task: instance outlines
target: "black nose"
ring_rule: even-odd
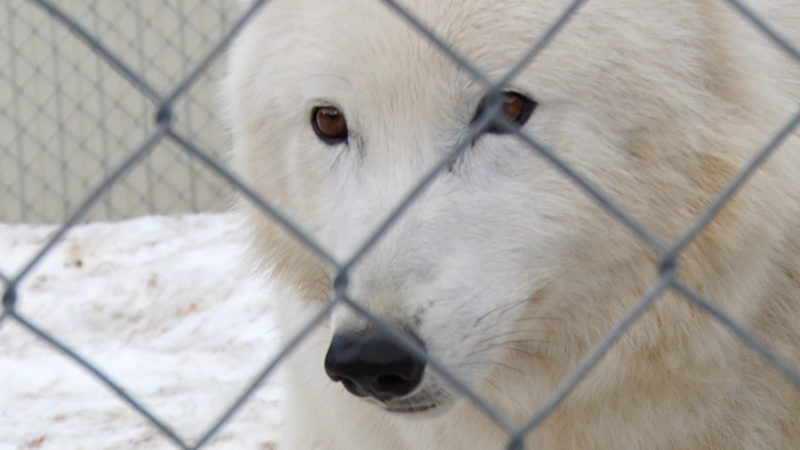
[[[325,368],[328,375],[333,381],[340,381],[348,391],[358,396],[371,396],[384,401],[410,394],[422,381],[425,363],[416,358],[390,338],[376,333],[362,333],[360,334],[334,336],[325,359]]]

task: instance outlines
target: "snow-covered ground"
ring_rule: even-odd
[[[191,444],[204,433],[274,355],[278,348],[273,313],[266,287],[250,277],[240,265],[241,253],[234,217],[225,214],[176,217],[147,217],[114,224],[98,223],[73,228],[20,286],[17,312],[85,356]],[[174,448],[174,444],[88,372],[9,318],[0,323],[0,449],[149,449]],[[270,449],[280,423],[281,393],[278,381],[272,375],[205,448]],[[54,227],[0,224],[0,271],[8,276],[17,272],[46,241]]]

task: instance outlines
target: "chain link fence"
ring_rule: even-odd
[[[759,354],[800,390],[800,374],[727,314],[676,278],[676,259],[777,147],[799,127],[800,111],[787,118],[784,126],[772,135],[710,205],[674,243],[662,241],[541,143],[491,114],[484,115],[466,137],[426,175],[348,261],[339,261],[247,186],[224,163],[225,138],[216,121],[211,90],[222,51],[256,11],[269,7],[267,0],[253,2],[243,14],[233,14],[227,0],[144,2],[13,0],[6,2],[0,64],[2,71],[2,153],[0,157],[0,212],[4,221],[58,221],[61,226],[18,273],[0,273],[4,286],[0,324],[16,322],[93,374],[181,448],[199,448],[208,442],[293,349],[337,306],[350,307],[421,358],[509,434],[508,449],[524,448],[524,440],[571,392],[624,333],[669,289],[711,316]],[[483,129],[497,122],[560,170],[661,256],[658,281],[592,349],[530,419],[516,426],[449,370],[347,294],[348,271],[371,248],[435,178]],[[71,228],[82,221],[128,217],[148,213],[222,209],[232,189],[245,196],[338,271],[330,301],[301,332],[294,337],[200,438],[190,443],[154,415],[93,363],[18,311],[18,286]],[[575,0],[541,38],[505,76],[493,82],[394,0],[379,0],[399,15],[495,96],[545,48],[587,0]],[[737,0],[721,0],[729,4],[782,49],[800,62],[800,52]],[[498,113],[499,104],[488,110]]]
[[[65,220],[79,201],[112,172],[149,133],[156,107],[148,97],[76,34],[28,0],[10,0],[0,7],[4,31],[0,36],[0,100],[0,193],[0,222],[57,222]],[[181,0],[151,2],[83,1],[55,3],[85,36],[100,39],[102,46],[156,90],[164,93],[186,76],[213,43],[217,42],[233,24],[230,3],[224,0],[191,2]],[[156,144],[155,150],[110,190],[82,220],[117,220],[149,214],[225,210],[231,190],[175,146],[167,141]],[[220,64],[212,65],[171,108],[179,119],[175,124],[217,159],[227,146],[224,131],[219,125],[215,96]]]

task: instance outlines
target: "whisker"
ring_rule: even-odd
[[[508,332],[497,334],[488,338],[481,340],[478,345],[490,342],[500,338],[504,338],[510,336],[522,334],[522,335],[526,335],[530,333],[534,333],[538,330],[513,330]],[[544,332],[542,329],[538,332]]]
[[[525,340],[514,340],[504,341],[483,346],[474,350],[466,355],[466,357],[471,357],[487,351],[499,348],[510,348],[510,345],[521,345],[528,344],[551,345],[552,342],[544,340],[538,340],[529,339]]]
[[[534,321],[557,320],[564,320],[566,319],[562,317],[548,316],[523,316],[514,320],[515,322]]]
[[[506,369],[520,374],[524,374],[522,370],[518,368],[503,362],[499,361],[497,362],[485,360],[478,361],[470,361],[464,362],[459,365],[464,366],[497,366],[502,367]]]
[[[528,302],[530,300],[527,298],[522,300],[515,302],[509,305],[501,305],[494,308],[486,312],[475,320],[472,326],[476,326],[487,317],[499,311],[501,315],[504,314],[513,309]]]
[[[527,349],[523,349],[516,347],[509,347],[508,350],[524,354],[524,355],[532,357],[539,359],[544,359],[550,361],[555,360],[552,357],[543,355],[543,354],[530,351]]]

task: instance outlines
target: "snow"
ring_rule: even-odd
[[[268,287],[244,268],[235,217],[228,214],[208,214],[177,217],[146,217],[119,223],[94,223],[73,228],[18,286],[17,312],[67,345],[99,368],[190,444],[196,441],[211,426],[278,351],[278,341]],[[0,325],[0,449],[145,449],[175,448],[175,444],[85,369],[8,317]],[[204,449],[271,449],[281,420],[282,391],[276,376],[270,376]],[[53,226],[0,224],[0,272],[8,277],[20,271],[54,231]]]

